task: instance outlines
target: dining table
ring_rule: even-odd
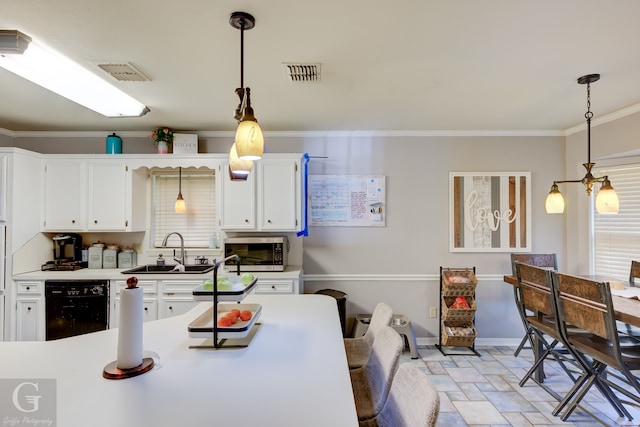
[[[155,362],[149,371],[127,378],[104,378],[104,369],[117,358],[118,328],[50,341],[0,342],[0,410],[7,425],[22,425],[23,416],[38,422],[37,413],[25,413],[36,406],[53,408],[53,424],[40,419],[40,425],[58,425],[68,427],[131,427],[148,426],[161,427],[209,425],[221,426],[338,427],[357,427],[358,423],[338,310],[334,299],[324,295],[307,294],[293,295],[248,295],[242,303],[261,305],[260,316],[248,335],[233,345],[217,347],[206,344],[208,338],[189,332],[190,324],[213,306],[211,302],[201,302],[185,314],[144,323],[142,329],[145,358]],[[9,418],[9,409],[18,414]]]

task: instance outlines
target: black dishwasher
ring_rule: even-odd
[[[46,340],[53,340],[107,329],[109,316],[109,281],[103,280],[46,280],[45,285],[45,328]]]

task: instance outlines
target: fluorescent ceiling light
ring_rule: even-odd
[[[58,53],[32,40],[24,53],[14,53],[4,50],[0,51],[0,66],[53,92],[108,117],[139,117],[150,111],[146,106],[88,70]]]

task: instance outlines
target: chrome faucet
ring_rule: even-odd
[[[180,239],[181,243],[181,246],[180,259],[174,257],[174,260],[182,265],[186,265],[184,245],[184,241],[183,237],[180,233],[176,232],[171,232],[164,237],[162,244],[163,247],[166,247],[167,243],[169,237],[173,234],[177,235]]]

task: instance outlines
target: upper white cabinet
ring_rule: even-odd
[[[44,178],[45,182],[45,195],[43,231],[144,231],[145,202],[145,173],[141,170],[133,170],[121,161],[103,161],[89,162],[81,160],[66,160],[50,159],[45,162]]]
[[[229,176],[228,169],[228,163],[221,163],[219,174],[221,178],[221,184],[219,193],[220,219],[220,228],[224,230],[237,231],[298,231],[302,228],[303,204],[301,156],[297,154],[274,154],[266,155],[260,160],[255,162],[251,173],[246,181],[232,181]]]
[[[75,160],[47,160],[44,167],[44,217],[43,226],[45,231],[76,231],[86,229],[85,192],[86,194],[86,163]]]

